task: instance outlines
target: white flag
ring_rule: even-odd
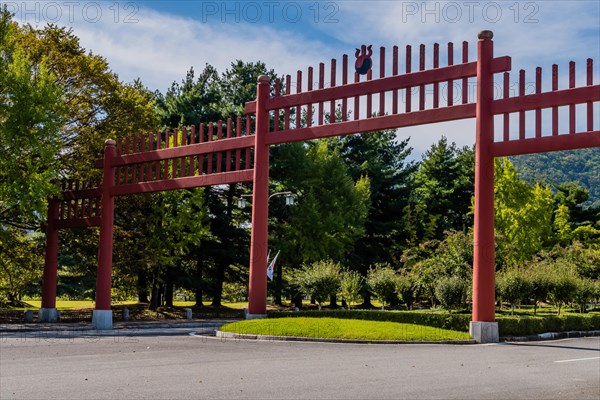
[[[269,264],[267,268],[267,277],[272,281],[273,279],[273,275],[276,262],[278,256],[280,252],[279,250],[278,252],[273,259]]]

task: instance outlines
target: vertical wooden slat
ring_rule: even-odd
[[[172,174],[171,178],[177,178],[178,165],[179,163],[177,158],[175,158],[171,160],[171,174]],[[177,128],[173,128],[173,147],[177,147],[178,145],[178,139],[179,133]]]
[[[117,167],[116,170],[116,185],[121,184],[122,175],[124,167]],[[123,155],[123,138],[119,138],[117,141],[117,154],[119,155]]]
[[[359,119],[360,109],[360,95],[359,97],[358,95],[354,97],[354,111],[353,109],[354,114],[353,118],[354,120],[358,120]],[[359,74],[356,71],[354,74],[354,81],[355,83],[359,82],[360,78]]]
[[[446,81],[448,86],[447,93],[447,105],[452,107],[453,103],[453,80]],[[448,66],[450,66],[454,65],[454,47],[452,42],[449,42],[447,48]]]
[[[170,161],[168,160],[163,160],[162,162],[163,164],[162,179],[168,179],[169,177],[169,169],[168,169]],[[169,137],[170,133],[169,129],[165,129],[165,148],[169,148]]]
[[[467,104],[468,100],[468,78],[463,78],[462,81],[462,104]],[[467,63],[468,61],[468,42],[464,41],[462,45],[462,63]]]
[[[217,151],[216,164],[216,172],[218,173],[222,171],[222,153],[220,150],[218,153]],[[218,140],[222,139],[223,129],[223,125],[222,120],[218,120],[217,133],[217,140]]]
[[[307,83],[307,91],[312,91],[313,85],[313,68],[309,66],[308,70]],[[307,104],[307,127],[311,127],[312,125],[312,103],[308,103],[310,104]]]
[[[576,108],[575,104],[569,104],[569,133],[572,134],[576,132]],[[575,62],[570,60],[569,65],[569,88],[575,88]]]
[[[348,58],[347,54],[344,54],[342,60],[342,86],[343,86],[347,85],[348,81]],[[347,111],[348,113],[347,106],[348,100],[345,96],[342,100],[342,121],[347,121]]]
[[[425,68],[425,51],[426,49],[424,44],[420,44],[419,65],[419,70],[424,72]],[[425,108],[425,85],[420,85],[419,90],[419,110],[424,110]]]
[[[538,107],[535,111],[535,137],[541,137],[542,133],[542,111]],[[541,93],[542,83],[542,71],[541,67],[537,67],[536,70],[535,86],[535,90],[536,94]]]
[[[132,173],[132,183],[137,183],[139,178],[138,177],[138,164],[133,164],[131,165]],[[132,144],[132,153],[137,153],[138,151],[138,145],[139,143],[138,139],[138,135],[134,135],[133,137]]]
[[[335,88],[336,84],[336,74],[337,64],[336,59],[332,59],[331,62],[331,72],[330,79],[331,83],[330,86]],[[334,99],[330,101],[330,106],[329,115],[330,113],[329,122],[331,123],[335,123],[336,119],[336,103],[335,99]]]
[[[324,87],[324,71],[325,67],[324,63],[320,63],[319,66],[319,76],[318,89],[323,89]],[[323,102],[319,102],[318,107],[318,124],[319,126],[323,125],[324,119],[324,106]]]
[[[274,130],[275,132],[279,131],[280,111],[280,109],[275,109],[274,112]],[[275,78],[275,90],[274,97],[278,97],[280,96],[281,86],[281,82],[279,78]]]
[[[588,102],[586,107],[587,109],[587,132],[593,131],[593,102]],[[593,60],[590,58],[587,59],[586,84],[588,86],[593,86]]]
[[[525,117],[525,111],[519,111],[519,139],[525,139],[525,128],[526,124]],[[519,72],[519,97],[525,96],[525,70],[521,69]]]
[[[384,79],[385,75],[385,47],[380,47],[380,72],[379,77]],[[385,93],[380,91],[379,96],[379,110],[378,115],[381,116],[385,114]]]
[[[75,199],[74,202],[74,218],[76,219],[80,217],[81,216],[80,211],[80,207],[79,205],[80,201],[79,199]],[[76,181],[75,182],[75,190],[77,193],[80,189],[80,181],[78,180]]]
[[[552,109],[552,136],[558,135],[558,107],[554,106]],[[552,91],[558,91],[558,65],[553,63],[552,68]]]
[[[251,150],[250,148],[246,148],[245,157],[245,169],[250,169],[251,167]],[[246,134],[247,136],[251,134],[251,120],[249,114],[246,118]],[[301,74],[298,75],[301,77]]]
[[[229,151],[226,151],[225,171],[227,172],[231,170],[231,150],[227,150]],[[227,122],[227,128],[226,137],[231,139],[232,135],[232,119],[228,117]]]
[[[187,164],[186,166],[187,157],[181,157],[183,158],[179,158],[180,166],[180,171],[179,176],[184,178],[187,174]],[[180,145],[183,146],[187,145],[187,129],[184,125],[180,130],[181,134],[181,141]]]
[[[123,180],[123,184],[127,184],[129,181],[129,166],[125,165],[124,167],[123,165],[123,173],[124,175]],[[123,152],[124,150],[124,154],[128,154],[130,145],[130,137],[126,137],[125,140],[124,147]]]
[[[302,71],[297,71],[296,94],[297,93],[301,93],[302,91]],[[299,105],[297,106],[296,107],[296,128],[300,128],[301,126],[301,106]]]
[[[150,181],[154,179],[153,177],[154,169],[154,162],[152,162],[147,164],[147,179]],[[154,135],[151,131],[147,134],[148,140],[148,151],[150,151],[154,150]]]
[[[510,117],[509,113],[503,113],[503,141],[510,141]],[[509,98],[510,88],[510,76],[509,72],[504,72],[503,77],[503,98],[505,99]]]
[[[284,129],[289,131],[290,127],[290,107],[286,107],[285,109],[284,124]],[[285,94],[290,96],[291,92],[291,77],[290,75],[286,75],[285,86]],[[237,128],[237,123],[236,126]]]
[[[212,174],[213,172],[213,161],[214,153],[208,153],[207,156],[207,174]],[[211,142],[213,137],[213,131],[214,127],[212,122],[211,121],[208,125],[208,142]]]
[[[406,47],[406,65],[405,70],[407,74],[411,73],[412,63],[412,48],[409,44]],[[405,90],[405,110],[407,113],[411,111],[412,89],[409,85]]]
[[[122,155],[123,153],[123,138],[121,137],[122,138],[118,138],[117,143],[117,153],[118,155]]]
[[[392,59],[393,57],[392,66],[392,75],[397,77],[398,73],[398,57],[399,59],[398,50],[398,46],[393,46],[393,54]],[[398,90],[394,89],[392,93],[392,114],[397,114],[398,112]]]
[[[370,94],[367,94],[367,102],[366,109],[367,107],[366,114],[366,118],[371,118],[372,116],[372,94],[368,93]],[[371,81],[372,79],[372,74],[373,72],[371,68],[367,73],[367,81]]]
[[[439,108],[439,84],[438,82],[434,82],[433,87],[433,108]],[[434,70],[435,69],[439,68],[439,45],[438,43],[434,43],[433,65]]]
[[[241,154],[241,149],[237,147],[235,155],[235,171],[240,170]],[[242,135],[242,119],[241,117],[237,117],[236,122],[236,137],[241,137]],[[289,116],[289,107],[288,109],[288,118]],[[288,84],[288,89],[289,87],[289,82]],[[289,125],[288,128],[289,130]]]
[[[189,176],[195,176],[196,167],[195,162],[196,164],[196,156],[190,156],[189,159]],[[195,129],[195,125],[191,125],[190,130],[190,144],[195,144],[195,137],[196,133]]]
[[[91,218],[93,215],[93,211],[94,199],[92,199],[90,198],[88,203],[87,216],[89,218]]]
[[[199,175],[203,175],[205,170],[204,167],[205,155],[201,154],[202,155],[198,155],[198,173]],[[204,141],[205,131],[205,127],[204,123],[200,123],[199,128],[198,134],[199,138],[199,143],[203,143]]]

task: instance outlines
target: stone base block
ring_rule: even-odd
[[[113,329],[113,319],[112,310],[93,310],[92,323],[92,328],[96,330],[108,330]]]
[[[41,308],[38,312],[38,321],[41,322],[57,322],[58,320],[59,314],[56,308]]]
[[[267,318],[267,314],[252,314],[248,313],[248,308],[247,310],[245,307],[244,312],[245,319],[249,320],[252,319],[260,319]]]
[[[481,322],[471,321],[470,323],[469,332],[472,338],[479,343],[499,343],[499,331],[497,322]]]

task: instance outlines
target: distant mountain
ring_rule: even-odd
[[[548,184],[553,185],[571,181],[577,181],[591,192],[588,204],[596,203],[600,204],[600,148],[578,150],[535,154],[510,157],[510,160],[521,174],[521,178],[530,182],[544,182]]]

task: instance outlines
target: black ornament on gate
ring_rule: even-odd
[[[363,44],[359,50],[357,47],[355,55],[357,59],[355,63],[355,69],[358,74],[363,75],[367,74],[370,69],[371,69],[372,65],[372,61],[371,57],[373,52],[372,51],[372,45],[367,46]]]

